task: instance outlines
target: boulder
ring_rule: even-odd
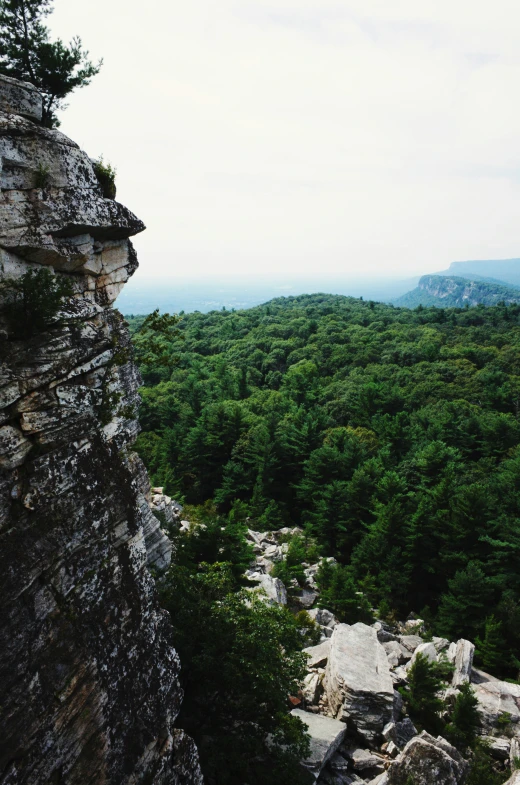
[[[258,589],[253,589],[253,591],[259,591],[261,596],[265,597],[267,602],[274,604],[287,605],[287,593],[283,582],[278,578],[274,578],[268,574],[258,573],[248,574],[249,581],[250,579],[259,583]]]
[[[412,656],[410,663],[410,668],[417,658],[419,654],[423,655],[431,664],[437,661],[437,651],[433,642],[427,642],[419,645],[415,650]]]
[[[450,643],[447,639],[433,636],[432,641],[435,647],[437,652],[439,653],[448,649],[450,644]]]
[[[303,650],[308,656],[307,667],[309,669],[324,667],[327,663],[330,652],[331,644],[331,640],[328,639],[315,646],[308,647]]]
[[[305,677],[302,689],[302,693],[307,704],[313,705],[318,703],[321,692],[321,683],[322,679],[320,674],[316,672],[311,672]]]
[[[475,694],[478,700],[478,709],[483,727],[489,732],[500,725],[500,721],[505,715],[509,715],[511,723],[520,723],[520,685],[501,681],[494,679],[490,681],[483,681],[477,684],[473,684]]]
[[[482,736],[483,741],[487,743],[490,754],[496,759],[502,761],[506,761],[510,758],[511,744],[510,739],[500,737]]]
[[[505,785],[520,785],[520,771],[518,770],[513,773],[513,774],[510,779],[508,779],[506,783],[503,784]]]
[[[42,97],[39,91],[32,84],[2,75],[0,77],[0,111],[19,115],[23,117],[37,122],[41,121],[42,115]]]
[[[382,643],[384,649],[387,655],[391,667],[395,667],[398,665],[403,664],[410,660],[413,656],[411,652],[403,646],[396,640],[386,642]]]
[[[303,588],[292,594],[292,601],[303,609],[308,611],[314,604],[318,597],[318,592],[305,588]],[[330,637],[331,633],[327,627],[322,633],[326,637]]]
[[[360,773],[364,773],[368,771],[373,772],[373,775],[383,773],[384,765],[384,759],[382,756],[370,751],[366,749],[354,749],[347,752],[348,756],[352,763],[352,766],[355,772]]]
[[[420,636],[416,635],[401,635],[397,637],[402,646],[413,654],[418,646],[422,644],[423,640]]]
[[[455,669],[452,680],[452,687],[458,687],[464,683],[470,682],[473,659],[475,648],[474,644],[461,638],[456,644],[455,661]]]
[[[399,722],[395,723],[395,731],[396,737],[394,740],[397,745],[402,748],[418,734],[418,732],[410,719],[408,717]]]
[[[355,731],[369,743],[377,743],[381,737],[383,729],[392,718],[393,712],[394,691],[387,658],[383,646],[378,640],[376,630],[362,623],[358,623],[352,626],[340,624],[335,627],[331,640],[330,651],[325,674],[324,687],[330,710],[334,716],[347,722],[350,729]]]
[[[391,765],[387,773],[387,785],[406,785],[410,781],[417,785],[458,785],[462,782],[467,770],[468,765],[457,750],[441,737],[435,738],[423,731],[420,735],[412,739],[401,754]]]
[[[299,709],[291,710],[291,715],[298,717],[307,727],[307,731],[310,736],[310,755],[303,763],[304,767],[317,778],[327,762],[334,754],[342,742],[346,732],[345,724],[334,719],[320,715],[306,712]]]

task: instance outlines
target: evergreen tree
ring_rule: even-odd
[[[477,563],[470,561],[465,570],[459,570],[452,579],[448,581],[449,591],[442,595],[437,620],[437,626],[441,634],[451,639],[457,636],[475,639],[476,634],[483,621],[485,609],[489,606],[492,594],[492,589],[481,568]]]
[[[504,653],[505,643],[501,632],[503,624],[492,615],[486,618],[485,625],[484,638],[476,637],[475,643],[476,647],[475,654],[478,663],[493,674],[497,672],[506,659]]]
[[[420,652],[416,657],[408,673],[408,685],[400,690],[406,702],[411,718],[421,728],[433,734],[442,732],[443,724],[439,714],[443,707],[443,701],[437,696],[442,687],[442,683],[436,672],[435,666]]]
[[[477,710],[478,700],[473,689],[469,683],[463,683],[459,689],[452,714],[451,721],[446,728],[446,734],[449,740],[463,751],[469,747],[473,747],[477,737],[477,732],[480,725],[480,718]]]
[[[44,23],[45,18],[52,12],[52,0],[2,0],[0,7],[0,71],[6,75],[31,82],[39,89],[43,96],[43,124],[48,127],[54,127],[60,125],[55,111],[65,108],[64,99],[75,89],[88,85],[93,77],[99,72],[102,62],[94,65],[88,58],[88,53],[83,49],[81,39],[75,36],[67,47],[61,40],[49,42],[49,32]]]

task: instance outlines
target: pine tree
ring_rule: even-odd
[[[43,96],[43,109],[42,124],[48,127],[54,127],[59,125],[55,111],[65,108],[64,99],[75,89],[88,85],[93,77],[99,72],[102,61],[94,65],[88,58],[88,52],[83,49],[81,39],[75,36],[67,47],[60,39],[53,42],[49,41],[49,32],[43,21],[52,11],[51,0],[2,0],[0,7],[0,72],[8,76],[31,82],[39,89]]]
[[[501,632],[502,626],[501,622],[495,619],[494,614],[486,618],[484,637],[482,640],[478,635],[475,641],[476,647],[475,654],[478,662],[486,669],[495,672],[499,669],[504,660],[504,650],[505,644]]]
[[[446,735],[455,745],[463,750],[469,747],[473,747],[477,736],[477,731],[480,725],[480,718],[477,710],[478,702],[474,691],[469,683],[464,683],[459,689],[452,715],[451,721],[446,728]]]
[[[420,652],[416,657],[408,673],[408,686],[400,690],[406,701],[410,715],[414,721],[422,728],[434,734],[441,732],[442,724],[439,714],[443,707],[443,703],[438,694],[442,687],[441,679],[437,676],[434,665]]]

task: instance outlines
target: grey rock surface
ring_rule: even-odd
[[[334,754],[342,742],[346,732],[345,724],[334,719],[316,714],[312,714],[295,708],[291,714],[300,718],[307,727],[310,738],[310,757],[304,761],[304,765],[316,778],[327,762]]]
[[[410,780],[416,785],[460,785],[466,773],[468,766],[458,751],[441,737],[435,738],[423,732],[408,743],[402,753],[392,764],[387,773],[387,785],[406,785]]]
[[[354,730],[369,743],[375,743],[382,738],[383,729],[392,718],[393,713],[394,691],[387,658],[384,648],[378,639],[376,630],[361,623],[353,625],[340,624],[335,627],[332,637],[324,682],[324,688],[332,715],[347,722],[350,729]]]
[[[456,645],[454,666],[455,664],[455,668],[452,679],[452,686],[456,687],[460,686],[464,683],[470,682],[471,678],[472,665],[475,648],[474,644],[461,638]]]
[[[123,206],[103,197],[88,156],[62,134],[37,125],[41,102],[32,87],[1,77],[0,82],[0,281],[19,277],[46,264],[71,283],[74,296],[42,330],[22,339],[5,313],[6,295],[0,292],[0,547],[2,612],[0,619],[0,784],[5,785],[146,785],[199,785],[202,781],[195,744],[175,724],[182,698],[178,677],[180,665],[174,646],[168,614],[161,610],[147,563],[166,562],[168,545],[147,503],[147,478],[131,447],[138,430],[135,418],[140,380],[133,362],[129,335],[122,317],[109,306],[138,264],[128,237],[142,230],[143,224]],[[48,182],[38,189],[34,178],[42,162],[48,170]]]

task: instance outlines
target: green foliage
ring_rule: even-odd
[[[153,313],[147,316],[141,323],[138,330],[133,335],[136,361],[139,365],[145,381],[154,381],[160,378],[160,369],[167,369],[171,371],[177,361],[176,357],[172,354],[170,346],[172,341],[180,335],[176,327],[180,319],[176,315],[160,314],[157,308]]]
[[[49,183],[50,174],[50,170],[48,166],[40,162],[37,167],[34,186],[36,188],[45,188]]]
[[[465,781],[465,785],[501,785],[509,779],[509,773],[496,771],[493,759],[490,754],[488,745],[479,739],[476,744],[470,762],[470,768],[469,773]]]
[[[325,608],[333,612],[341,622],[352,624],[358,622],[373,623],[373,618],[370,603],[364,594],[355,583],[349,568],[326,560],[322,560],[316,578],[316,582],[320,591],[319,602],[320,607]]]
[[[411,667],[408,673],[408,683],[406,687],[400,689],[407,706],[408,711],[413,721],[418,727],[436,735],[443,731],[443,723],[439,715],[443,707],[443,701],[437,696],[443,686],[441,680],[437,674],[434,665],[423,654],[419,653]]]
[[[273,576],[281,579],[287,587],[290,587],[291,582],[295,580],[298,584],[303,585],[305,578],[303,563],[307,561],[307,553],[306,544],[304,538],[300,536],[293,536],[289,542],[289,547],[285,559],[275,564],[273,571]]]
[[[477,636],[475,642],[476,648],[475,653],[476,663],[482,666],[485,670],[496,673],[502,670],[505,663],[504,653],[505,643],[502,634],[502,622],[498,621],[493,614],[485,619],[484,637]]]
[[[321,637],[321,632],[319,627],[306,610],[300,610],[295,615],[295,620],[303,639],[304,646],[313,646],[319,644]]]
[[[93,77],[99,72],[102,62],[95,65],[88,58],[88,52],[83,50],[81,39],[75,36],[67,47],[60,39],[53,42],[49,41],[49,31],[43,21],[52,11],[52,0],[3,0],[0,6],[0,71],[6,75],[31,82],[39,89],[43,96],[43,124],[48,127],[60,125],[55,111],[65,108],[64,99],[77,88],[88,85]]]
[[[37,269],[30,270],[18,279],[8,279],[2,282],[0,292],[3,299],[2,310],[6,315],[11,329],[17,338],[27,338],[34,334],[47,329],[56,322],[57,314],[67,299],[71,298],[73,294],[72,287],[67,277],[57,276],[49,269],[45,267]]]
[[[116,170],[108,163],[105,164],[102,157],[101,157],[93,162],[93,169],[102,191],[104,198],[114,200],[116,196],[116,186],[115,182]]]
[[[322,548],[322,556],[333,556],[347,571],[341,578],[351,608],[356,608],[355,591],[364,591],[367,601],[376,608],[383,599],[398,617],[429,606],[428,629],[448,637],[485,638],[485,621],[491,614],[500,622],[504,657],[503,676],[517,677],[520,631],[520,305],[472,309],[401,309],[345,297],[322,294],[280,299],[246,311],[187,314],[165,335],[143,327],[144,317],[130,319],[145,384],[140,417],[143,431],[136,444],[157,485],[166,484],[193,505],[213,500],[224,516],[238,503],[246,508],[253,528],[302,527]],[[361,585],[369,572],[372,583],[368,590]]]
[[[454,672],[454,666],[448,659],[444,651],[439,657],[437,662],[434,665],[434,670],[436,674],[442,681],[446,682],[450,682]],[[424,636],[423,639],[426,640],[427,636]]]
[[[305,655],[300,651],[305,641],[298,628],[298,623],[286,608],[268,605],[254,593],[233,591],[236,585],[231,566],[225,563],[197,564],[184,553],[182,563],[173,565],[160,585],[161,601],[171,615],[177,649],[183,663],[181,674],[184,697],[179,722],[195,739],[198,744],[205,778],[223,785],[237,785],[246,782],[256,785],[296,785],[306,781],[297,762],[308,753],[308,740],[302,723],[287,712],[287,695],[296,693],[305,672]]]
[[[469,562],[466,569],[458,571],[452,579],[447,582],[449,591],[442,595],[439,610],[437,624],[439,631],[451,639],[457,634],[473,640],[481,624],[483,615],[492,595],[492,590],[481,567],[474,562]]]
[[[453,710],[450,722],[446,727],[445,732],[447,738],[463,752],[468,748],[474,747],[477,739],[477,733],[480,726],[480,718],[477,710],[478,702],[477,698],[473,689],[469,683],[465,683],[460,686]]]

